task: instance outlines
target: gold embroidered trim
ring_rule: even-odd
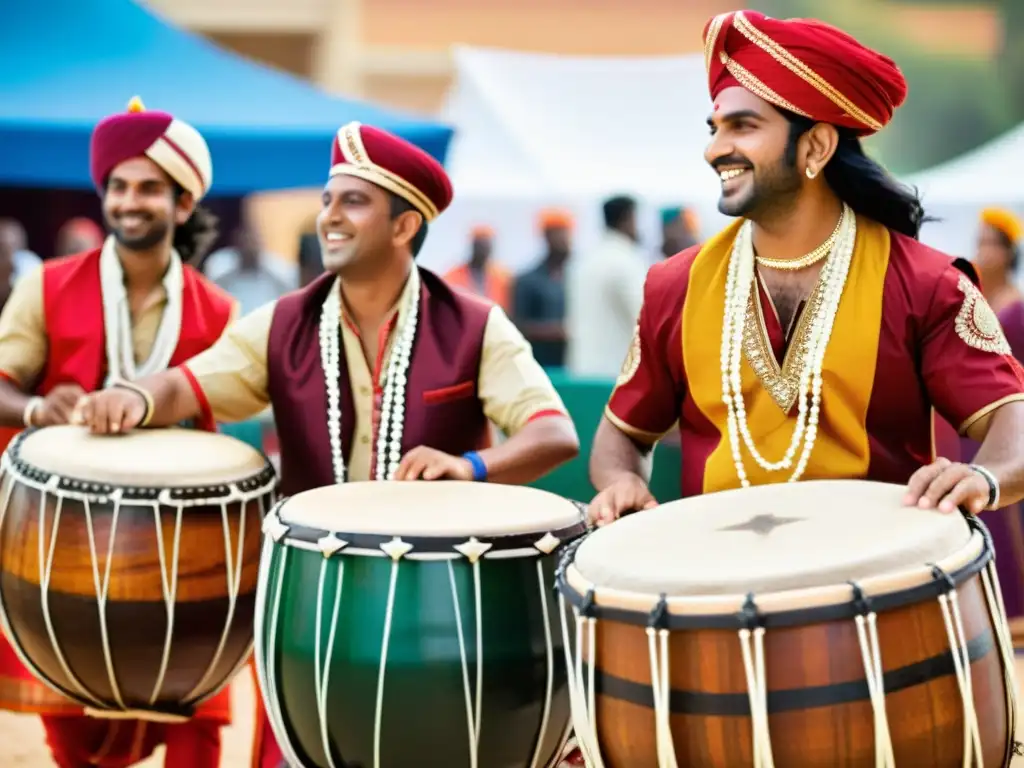
[[[631,380],[636,373],[640,365],[641,345],[639,323],[638,321],[631,341],[630,346],[616,382],[617,387],[625,384]]]
[[[813,87],[852,117],[874,130],[880,130],[884,125],[869,115],[803,62],[758,29],[746,19],[743,12],[737,11],[734,20],[734,27],[756,46],[760,48],[774,59]]]
[[[764,100],[779,107],[809,118],[808,114],[778,94],[767,86],[758,78],[723,51],[720,54],[720,59],[730,74],[745,88]]]
[[[730,16],[732,12],[716,15],[710,23],[708,27],[708,31],[704,43],[704,54],[706,70],[710,74],[711,65],[713,58],[714,51],[721,28],[726,18]]]
[[[954,325],[957,335],[969,346],[977,350],[1005,355],[1013,354],[1011,348],[1003,332],[997,315],[971,280],[966,275],[959,275],[958,287],[965,297],[962,305],[956,317]]]
[[[614,414],[610,407],[606,405],[604,412],[605,418],[624,434],[642,443],[653,444],[658,442],[668,431],[660,433],[652,432],[640,429],[632,426]]]
[[[784,413],[788,414],[796,403],[802,373],[809,363],[811,322],[818,312],[825,295],[820,281],[816,286],[802,311],[780,368],[770,343],[761,304],[758,286],[756,280],[744,316],[743,349],[746,360],[765,389]]]
[[[337,138],[346,162],[336,164],[330,169],[329,176],[343,174],[360,178],[383,187],[411,203],[424,217],[428,222],[434,220],[439,214],[437,208],[427,195],[401,177],[376,163],[369,157],[361,138],[361,123],[352,122],[339,129]]]

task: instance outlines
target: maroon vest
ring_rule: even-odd
[[[455,455],[487,446],[489,440],[489,426],[476,391],[485,329],[491,305],[477,298],[452,291],[438,276],[420,268],[421,294],[418,323],[407,382],[402,454],[421,444]],[[319,343],[319,324],[322,305],[330,291],[333,275],[325,274],[303,288],[280,299],[275,308],[268,343],[268,385],[280,446],[281,494],[290,495],[334,483],[327,419],[327,396]],[[349,462],[355,415],[346,357],[342,346],[339,383],[344,457]]]

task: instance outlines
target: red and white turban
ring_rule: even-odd
[[[191,193],[197,202],[207,194],[213,179],[211,156],[206,142],[195,128],[165,112],[146,110],[137,97],[132,99],[126,112],[105,118],[96,127],[92,135],[90,150],[90,164],[92,180],[97,189],[102,191],[109,175],[117,165],[132,158],[146,156],[160,167],[183,188]]]
[[[779,108],[822,122],[852,129],[862,136],[873,134],[886,125],[907,96],[907,85],[903,75],[893,60],[866,47],[841,30],[814,19],[776,20],[755,11],[737,11],[719,15],[710,20],[704,29],[704,52],[712,100],[726,87],[741,86]]]
[[[371,182],[404,199],[424,216],[425,221],[432,221],[447,208],[453,197],[451,182],[443,166],[431,156],[411,143],[382,129],[351,122],[339,129],[332,143],[330,176],[349,175]]]

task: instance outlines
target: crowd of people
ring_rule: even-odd
[[[441,277],[415,264],[430,224],[448,208],[454,191],[443,167],[418,147],[373,126],[348,123],[334,137],[315,231],[320,274],[313,278],[304,259],[287,269],[246,229],[202,262],[205,278],[188,264],[209,232],[200,203],[209,190],[213,160],[200,132],[168,114],[133,107],[100,123],[92,137],[91,166],[109,236],[70,221],[64,236],[84,252],[15,276],[25,240],[10,221],[0,227],[0,261],[7,261],[8,297],[0,317],[0,422],[11,430],[73,422],[101,435],[184,424],[208,430],[273,408],[281,428],[281,492],[286,495],[355,480],[443,480],[527,485],[578,454],[580,438],[546,367],[616,381],[588,458],[595,493],[587,513],[597,526],[658,505],[648,486],[650,451],[671,430],[683,441],[679,497],[806,479],[859,479],[899,484],[905,505],[952,515],[960,507],[993,524],[1008,613],[1024,619],[1024,569],[1019,502],[1024,498],[1024,370],[1017,358],[1024,304],[1012,280],[1023,226],[1009,211],[985,211],[973,265],[920,244],[921,201],[863,153],[860,140],[886,126],[906,96],[906,82],[894,62],[832,27],[808,20],[777,20],[749,10],[714,17],[705,30],[712,135],[704,158],[721,178],[720,211],[735,221],[713,237],[699,237],[684,211],[665,212],[662,247],[654,254],[639,242],[636,200],[618,195],[603,205],[605,233],[591,253],[573,252],[573,220],[563,211],[545,210],[538,221],[547,246],[536,267],[513,277],[491,260],[495,233],[482,226],[472,232],[469,262]],[[54,758],[62,768],[127,764],[164,743],[169,767],[217,768],[227,692],[204,703],[186,724],[99,720],[42,685],[0,641],[0,707],[41,715]],[[260,702],[253,765],[279,768],[284,755]],[[937,416],[968,441],[954,448],[936,446]],[[492,442],[490,425],[497,425],[508,439]]]

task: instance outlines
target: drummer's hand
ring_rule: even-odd
[[[138,426],[146,415],[146,404],[141,395],[128,389],[114,387],[79,398],[71,423],[87,426],[93,434],[106,434],[126,432]]]
[[[472,464],[466,459],[424,446],[417,446],[404,455],[394,476],[394,480],[434,480],[443,479],[471,481],[474,475]]]
[[[637,475],[630,473],[623,476],[598,494],[589,505],[588,514],[591,520],[600,526],[613,522],[623,515],[656,507],[658,503],[643,480]]]
[[[42,403],[37,407],[32,417],[32,426],[50,426],[68,424],[71,418],[75,406],[80,397],[85,394],[84,390],[76,384],[61,384],[54,387],[44,398]]]
[[[922,509],[937,509],[944,513],[953,513],[961,506],[976,515],[983,511],[989,500],[989,487],[984,477],[965,464],[952,462],[945,458],[940,457],[931,464],[917,470],[909,480],[904,505],[917,506]]]

